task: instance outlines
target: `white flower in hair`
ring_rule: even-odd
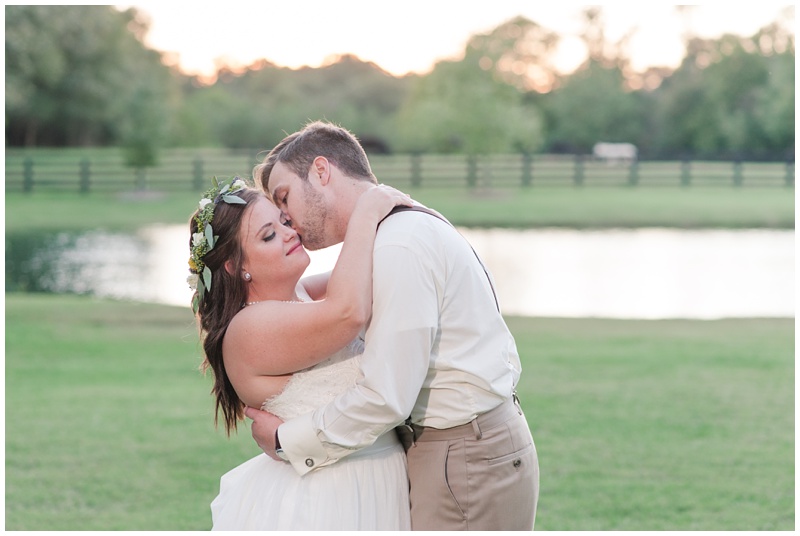
[[[198,232],[192,234],[192,240],[193,246],[198,246],[202,245],[205,241],[206,240],[205,235],[204,233]]]
[[[209,267],[205,265],[204,258],[207,253],[213,249],[218,238],[214,233],[212,226],[215,206],[221,202],[231,205],[247,205],[247,201],[237,195],[230,195],[247,188],[247,183],[240,178],[236,177],[229,183],[218,181],[215,176],[212,181],[214,186],[206,191],[199,202],[199,211],[192,217],[198,232],[192,233],[191,238],[190,255],[188,261],[190,275],[187,279],[190,288],[195,291],[192,301],[192,308],[195,313],[199,311],[199,306],[205,295],[211,289],[212,279],[212,273]]]
[[[194,274],[190,274],[187,278],[187,282],[192,290],[197,290],[197,287],[199,276],[200,275],[192,273]]]

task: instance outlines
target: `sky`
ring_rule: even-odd
[[[150,31],[145,41],[151,47],[164,52],[188,74],[209,76],[221,62],[234,67],[248,65],[262,58],[284,67],[320,66],[336,55],[349,53],[376,64],[394,75],[428,72],[438,60],[458,58],[471,35],[487,32],[519,14],[563,36],[555,64],[564,74],[573,70],[585,59],[585,52],[577,36],[581,28],[581,11],[588,6],[580,4],[547,5],[529,0],[491,0],[478,3],[448,0],[407,0],[400,2],[357,0],[283,0],[278,2],[239,2],[183,4],[159,1],[116,6],[122,9],[133,6],[150,16]],[[728,33],[750,36],[762,27],[786,15],[786,8],[793,5],[763,2],[706,4],[693,6],[688,15],[679,15],[676,4],[626,3],[602,4],[607,38],[614,42],[632,29],[637,29],[630,46],[632,65],[637,71],[652,66],[676,67],[683,56],[682,36],[689,27],[695,35],[712,38]],[[790,28],[794,31],[794,9],[789,12]]]

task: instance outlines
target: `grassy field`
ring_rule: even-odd
[[[541,494],[537,523],[538,530],[794,530],[794,320],[787,319],[700,321],[638,321],[509,318],[525,367],[519,391],[537,443],[541,467]],[[209,502],[215,497],[219,475],[258,452],[246,427],[231,441],[213,427],[209,380],[197,372],[201,352],[189,309],[98,300],[86,297],[6,294],[6,530],[207,530],[210,526]]]
[[[625,188],[619,187],[577,188],[568,187],[516,188],[471,191],[465,188],[422,188],[409,191],[414,198],[441,212],[457,225],[477,227],[560,227],[585,228],[630,227],[721,228],[794,228],[794,190],[785,188],[675,187]],[[102,228],[109,230],[132,230],[151,223],[185,223],[201,195],[193,192],[93,193],[83,195],[71,192],[35,192],[31,194],[6,193],[6,232],[46,230],[76,230]]]
[[[543,475],[537,530],[794,530],[794,326],[792,320],[632,321],[509,318],[526,366],[519,390],[537,442]],[[211,526],[208,505],[216,493],[219,475],[258,452],[246,428],[230,440],[213,427],[210,381],[197,371],[201,353],[189,309],[98,300],[85,297],[6,294],[6,530],[206,530]],[[601,228],[605,227],[794,228],[794,190],[785,188],[679,187],[565,187],[495,189],[425,188],[410,191],[414,197],[464,226]],[[200,195],[192,192],[90,193],[36,191],[32,194],[5,193],[6,233],[95,229],[130,231],[152,223],[186,223]]]

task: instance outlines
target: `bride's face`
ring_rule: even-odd
[[[240,231],[240,237],[244,254],[244,270],[251,274],[253,285],[271,285],[283,280],[299,279],[310,261],[307,251],[302,245],[298,233],[292,229],[282,212],[266,198],[259,197],[244,215]]]

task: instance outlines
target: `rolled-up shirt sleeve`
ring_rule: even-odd
[[[427,254],[421,255],[406,244],[383,243],[376,246],[373,259],[373,315],[365,337],[365,350],[360,364],[363,375],[357,384],[326,405],[309,414],[285,422],[278,428],[281,445],[294,468],[301,474],[332,463],[357,450],[372,444],[379,436],[405,421],[412,411],[428,372],[432,351],[436,345],[439,327],[439,302],[441,298],[441,281],[435,270],[436,259]]]

